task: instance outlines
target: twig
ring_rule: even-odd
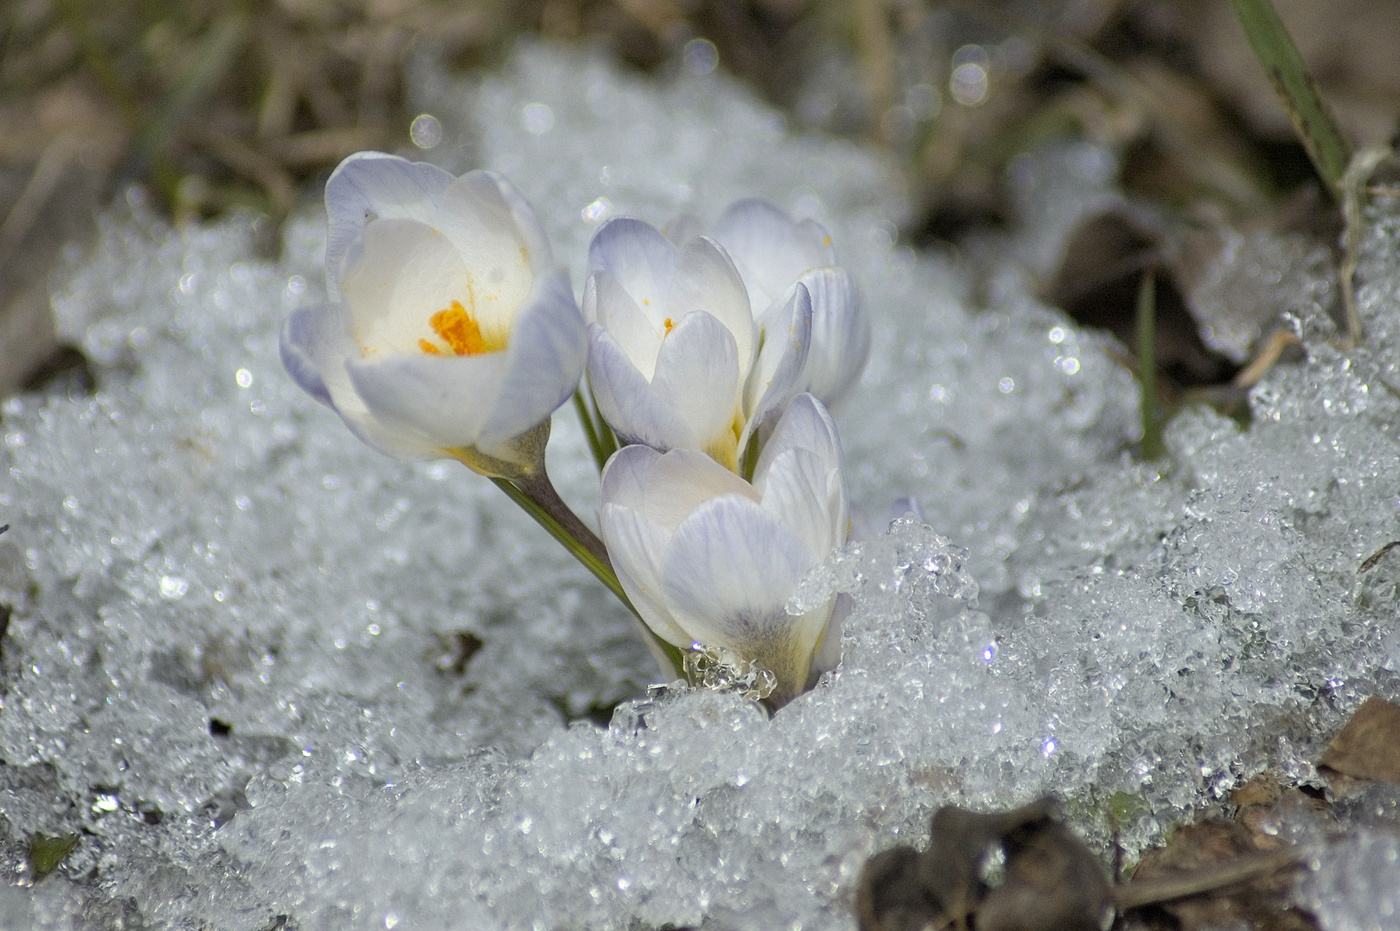
[[[1238,387],[1249,388],[1258,382],[1263,376],[1278,360],[1286,349],[1291,346],[1299,345],[1301,341],[1294,333],[1288,330],[1279,330],[1273,334],[1253,360],[1236,374],[1231,383]]]

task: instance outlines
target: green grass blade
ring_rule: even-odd
[[[1315,168],[1334,195],[1338,194],[1352,155],[1352,144],[1339,127],[1330,108],[1320,94],[1311,73],[1270,0],[1230,0],[1232,9],[1240,23],[1256,56],[1284,105],[1291,121]]]
[[[163,100],[138,133],[134,147],[133,162],[143,165],[155,160],[178,131],[181,121],[186,118],[195,106],[207,97],[233,64],[247,32],[247,22],[240,14],[228,14],[218,21],[204,38],[198,53],[194,57],[195,64]]]
[[[1159,407],[1155,349],[1155,270],[1149,268],[1143,272],[1137,297],[1136,316],[1136,350],[1141,390],[1141,455],[1144,460],[1156,460],[1166,454]]]

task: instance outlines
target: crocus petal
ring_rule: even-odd
[[[812,675],[816,676],[836,668],[840,659],[844,622],[849,617],[852,607],[852,600],[849,594],[842,593],[835,596],[831,605],[819,607],[818,611],[830,610],[829,619],[821,636],[821,641],[813,657],[812,666]]]
[[[801,387],[831,406],[844,397],[859,379],[868,358],[871,344],[871,329],[852,276],[842,268],[828,267],[808,271],[799,281],[812,295],[812,327],[811,352],[801,378]]]
[[[734,420],[737,413],[739,362],[733,334],[716,318],[705,312],[694,312],[683,317],[661,343],[651,384],[657,398],[687,423],[703,448],[729,434],[731,444]]]
[[[436,228],[452,242],[465,262],[465,277],[458,280],[458,293],[465,287],[464,302],[485,335],[489,330],[502,334],[510,329],[512,316],[529,295],[536,280],[555,271],[551,250],[537,219],[518,193],[502,177],[486,171],[473,171],[456,180],[443,195],[441,212],[436,219]]]
[[[761,326],[764,338],[758,361],[746,387],[747,421],[740,445],[745,446],[753,433],[771,425],[770,421],[779,414],[793,394],[800,389],[799,379],[805,372],[812,343],[813,310],[811,298],[805,287],[800,283],[793,286],[785,303],[775,304],[765,316]]]
[[[505,373],[496,404],[481,429],[476,445],[486,451],[532,428],[546,419],[574,393],[582,377],[588,342],[587,331],[573,297],[566,273],[561,270],[542,279],[535,291],[516,314],[505,354]]]
[[[636,369],[650,382],[653,375],[662,338],[662,329],[647,314],[643,313],[619,281],[605,269],[592,274],[586,283],[583,304],[584,319],[591,324],[596,323],[608,331],[619,344]]]
[[[789,698],[805,685],[812,654],[826,617],[791,618],[783,608],[795,585],[816,561],[810,550],[787,528],[745,498],[724,495],[706,502],[694,511],[678,529],[664,559],[662,573],[668,603],[681,626],[699,643],[727,648],[771,670],[779,680],[778,695]]]
[[[443,194],[455,179],[451,174],[431,164],[409,161],[400,157],[378,152],[360,152],[342,161],[326,183],[325,198],[329,221],[326,255],[327,289],[333,296],[339,292],[339,273],[344,253],[359,236],[370,221],[379,218],[408,219],[429,222]]]
[[[498,352],[472,356],[401,355],[375,359],[351,361],[347,367],[353,386],[377,420],[401,423],[417,431],[443,449],[477,445],[483,427],[498,401],[506,372],[507,354]]]
[[[640,510],[645,517],[670,533],[674,532],[695,509],[709,499],[725,495],[746,498],[757,504],[760,497],[754,488],[731,471],[719,465],[707,455],[690,450],[672,450],[659,458],[652,467],[645,486],[645,493]]]
[[[714,317],[733,334],[739,363],[739,378],[746,378],[752,363],[756,346],[754,322],[744,285],[729,257],[715,241],[706,237],[697,237],[687,242],[680,252],[672,285],[666,301],[668,317],[678,322],[692,311],[702,310]]]
[[[483,246],[498,238],[501,230],[511,230],[526,250],[530,269],[534,274],[543,276],[554,271],[556,266],[547,236],[534,210],[509,180],[494,171],[476,170],[463,175],[444,193],[443,208],[454,215],[471,217],[476,224],[470,246],[480,242]],[[469,248],[465,254],[473,254]]]
[[[281,331],[279,350],[284,367],[300,387],[320,403],[335,409],[330,393],[321,374],[318,354],[324,355],[324,349],[335,337],[335,328],[349,341],[337,305],[314,305],[295,309],[286,320]]]
[[[661,562],[669,537],[667,533],[629,508],[605,502],[600,511],[600,530],[620,584],[648,627],[660,638],[678,647],[689,648],[692,639],[675,619],[666,603],[661,573]]]
[[[353,334],[363,354],[422,354],[418,340],[433,334],[427,323],[434,312],[448,307],[462,292],[462,284],[469,276],[461,255],[450,239],[428,224],[408,219],[380,219],[369,223],[362,236],[346,253],[341,279],[343,297],[353,319]]]
[[[787,449],[805,449],[815,453],[823,460],[841,471],[844,467],[843,453],[834,421],[822,403],[809,394],[800,394],[793,398],[784,412],[758,459],[755,470],[755,485],[762,489],[763,479],[776,455]]]
[[[606,221],[594,235],[589,248],[589,272],[607,271],[645,312],[658,312],[662,306],[676,272],[678,249],[658,230],[643,221],[626,217],[618,217]]]
[[[358,356],[358,350],[350,337],[348,317],[343,307],[333,304],[297,308],[288,318],[281,333],[280,350],[285,367],[302,388],[336,412],[354,435],[367,444],[391,456],[413,460],[431,459],[440,455],[435,446],[414,433],[377,420],[355,391],[345,367],[345,359]]]
[[[641,512],[644,507],[646,488],[656,464],[663,457],[662,453],[644,445],[629,445],[619,450],[610,457],[604,467],[601,478],[601,501],[605,504],[613,504]]]
[[[791,283],[808,270],[835,264],[835,257],[826,231],[813,221],[794,222],[786,213],[769,201],[751,198],[737,201],[728,208],[718,225],[715,237],[728,252],[741,273],[756,315],[761,314],[775,301],[781,298]]]
[[[478,470],[520,470],[523,475],[540,464],[549,415],[577,387],[587,350],[586,331],[565,277],[556,271],[544,231],[527,203],[504,178],[489,172],[472,172],[458,179],[434,167],[371,151],[346,158],[329,180],[325,194],[330,225],[327,259],[330,306],[293,313],[282,333],[282,357],[294,380],[319,401],[332,406],[358,437],[392,455],[416,459],[457,457]]]
[[[636,444],[617,451],[606,464],[602,477],[600,523],[602,535],[622,586],[647,623],[661,637],[674,645],[689,648],[693,638],[677,623],[665,601],[660,564],[673,531],[698,504],[715,495],[728,493],[755,494],[741,480],[702,454],[679,450],[664,454]]]
[[[762,491],[762,507],[794,532],[812,548],[814,555],[825,555],[844,542],[843,538],[838,539],[835,530],[836,523],[831,512],[834,503],[828,493],[832,465],[811,451],[803,449],[787,449],[776,457],[765,474],[765,482]]]
[[[592,323],[589,327],[589,348],[588,367],[590,382],[601,415],[624,443],[638,443],[658,449],[698,448],[699,440],[686,422],[657,396],[650,383],[637,369],[619,343],[601,326]]]
[[[844,456],[834,422],[825,407],[811,395],[801,394],[793,398],[761,452],[755,467],[754,485],[766,499],[768,478],[778,458],[788,450],[805,450],[815,455],[825,470],[825,482],[819,485],[809,481],[814,494],[820,493],[825,502],[824,511],[830,525],[823,538],[831,542],[822,545],[834,547],[846,542],[849,517],[846,490],[844,486]]]

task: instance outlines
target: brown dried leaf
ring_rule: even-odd
[[[1073,831],[1058,821],[1046,821],[1014,831],[1006,836],[1007,872],[1006,881],[988,893],[977,912],[976,923],[978,931],[1101,931],[1112,913],[1112,890],[1097,859]]]
[[[1224,927],[1247,926],[1259,931],[1307,931],[1317,928],[1310,916],[1289,906],[1292,879],[1287,873],[1275,868],[1240,882],[1209,891],[1157,901],[1153,907],[1172,917],[1183,931]],[[1217,818],[1178,828],[1167,846],[1148,852],[1140,862],[1127,889],[1152,885],[1169,886],[1172,881],[1215,867],[1223,869],[1250,863],[1261,856],[1252,833],[1241,824]]]
[[[1336,782],[1336,776],[1352,779],[1400,783],[1400,705],[1372,696],[1366,700],[1344,727],[1330,742],[1317,767],[1332,781]]]
[[[912,847],[900,846],[880,852],[869,859],[862,872],[857,891],[857,918],[860,931],[918,931],[938,923],[942,914],[941,908],[924,890],[918,871],[920,856]]]
[[[906,846],[885,851],[868,860],[856,890],[860,931],[920,931],[927,928],[967,928],[979,931],[1051,931],[1055,929],[1094,931],[1103,927],[1112,907],[1112,891],[1098,861],[1074,832],[1060,822],[1058,804],[1048,797],[1010,812],[983,814],[945,805],[932,818],[929,848],[921,854]],[[1004,873],[998,877],[989,865],[1004,860]]]

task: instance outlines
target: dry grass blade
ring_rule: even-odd
[[[1364,335],[1363,326],[1356,300],[1354,279],[1364,227],[1363,206],[1367,185],[1378,167],[1395,154],[1387,147],[1366,147],[1355,153],[1347,167],[1341,183],[1343,212],[1345,224],[1342,261],[1339,274],[1349,346],[1359,346]]]

